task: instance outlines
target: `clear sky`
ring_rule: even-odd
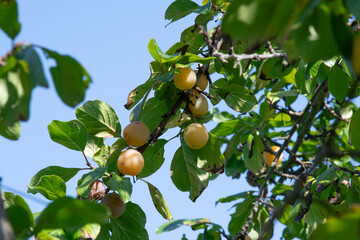
[[[153,60],[147,49],[148,41],[153,37],[165,52],[172,44],[180,40],[180,35],[183,30],[193,24],[194,15],[164,27],[169,22],[164,19],[165,9],[171,4],[172,0],[146,1],[86,1],[82,0],[46,1],[35,0],[29,1],[19,0],[19,18],[23,28],[16,41],[37,44],[59,52],[72,55],[88,70],[93,80],[86,94],[86,100],[101,100],[111,105],[119,116],[123,128],[129,123],[129,112],[124,107],[128,93],[137,86],[147,80],[150,74],[149,63]],[[33,92],[30,121],[22,124],[21,140],[13,141],[0,137],[1,162],[0,173],[4,190],[7,190],[6,186],[25,192],[32,176],[41,169],[51,165],[67,167],[85,167],[85,162],[80,152],[73,151],[51,141],[46,126],[53,120],[69,121],[75,118],[75,110],[64,105],[56,94],[53,84],[48,76],[50,89],[36,88]],[[180,140],[173,140],[165,146],[165,163],[157,173],[146,179],[161,190],[174,219],[205,217],[227,229],[232,204],[220,204],[215,207],[215,201],[219,198],[247,190],[248,185],[243,177],[239,180],[233,180],[223,175],[212,181],[195,203],[189,200],[187,192],[183,193],[176,189],[170,178],[170,164]],[[169,233],[155,234],[156,228],[166,222],[157,212],[153,205],[146,185],[139,180],[134,186],[131,200],[141,206],[147,217],[147,228],[150,238],[158,240],[181,239],[182,233],[186,233],[187,239],[196,239],[198,232],[191,231],[189,227],[183,227]],[[11,49],[11,43],[1,31],[0,36],[0,56],[5,54]],[[76,181],[86,172],[81,172],[67,183],[67,195],[75,196]],[[33,212],[40,211],[46,206],[25,197]],[[273,239],[280,239],[282,230],[278,228]],[[170,131],[164,136],[168,139],[175,135],[175,131]],[[47,200],[40,195],[34,195],[41,200]],[[51,61],[46,61],[46,66],[50,66]],[[207,125],[209,131],[214,125]],[[235,115],[231,109],[226,109]]]

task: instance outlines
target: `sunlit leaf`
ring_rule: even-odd
[[[79,151],[83,151],[85,148],[87,140],[87,134],[85,126],[78,120],[74,120],[66,122],[59,121],[54,119],[51,124],[48,125],[48,129],[50,137],[53,141],[73,150]]]
[[[200,224],[207,223],[211,223],[208,219],[204,218],[199,218],[197,219],[180,219],[169,221],[159,227],[156,231],[156,233],[161,234],[159,233],[168,232],[178,228],[182,226],[192,226],[190,227]]]
[[[113,174],[110,179],[104,182],[111,190],[118,191],[121,199],[125,203],[129,201],[132,193],[132,186],[130,178],[126,177],[120,177],[119,175]]]
[[[148,182],[144,181],[148,184],[148,188],[154,205],[157,210],[163,217],[164,218],[168,220],[172,220],[173,218],[168,207],[167,206],[166,202],[158,188]]]
[[[194,2],[190,0],[175,0],[175,1],[171,3],[171,4],[167,9],[165,13],[165,19],[167,20],[171,20],[171,22],[170,23],[178,20],[184,17],[193,12],[199,8],[199,5]]]
[[[49,166],[45,168],[36,173],[32,178],[28,187],[29,187],[28,192],[34,194],[31,189],[35,187],[40,181],[43,176],[51,175],[55,175],[59,177],[65,182],[69,181],[69,180],[77,174],[81,169],[79,168],[66,168],[58,166]]]
[[[181,147],[177,149],[171,164],[171,173],[170,171],[171,178],[175,186],[181,191],[189,191],[190,193],[189,197],[193,202],[197,199],[207,186],[209,181],[209,173],[197,167],[196,163],[196,159],[192,152],[190,148],[183,142]]]
[[[115,112],[113,108],[108,104],[98,100],[93,101],[88,101],[81,106],[76,109],[76,116],[86,127],[88,133],[93,135],[97,137],[121,137],[121,128],[118,117]]]

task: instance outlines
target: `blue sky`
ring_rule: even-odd
[[[179,40],[182,31],[193,24],[194,15],[164,27],[169,22],[164,19],[166,8],[171,4],[172,0],[130,2],[110,0],[105,2],[80,0],[76,1],[42,1],[38,0],[26,1],[19,1],[19,19],[22,25],[22,30],[16,41],[36,44],[75,57],[89,72],[93,80],[84,100],[101,100],[111,105],[118,114],[122,128],[129,123],[129,112],[123,106],[130,91],[149,78],[149,63],[153,60],[147,49],[148,41],[153,37],[164,51]],[[5,192],[7,186],[25,192],[32,176],[41,169],[51,165],[70,167],[86,167],[81,153],[71,150],[51,141],[46,127],[53,119],[67,121],[75,118],[75,110],[64,105],[56,94],[49,77],[50,89],[36,88],[33,92],[30,121],[22,124],[21,138],[17,141],[10,141],[0,137],[1,163],[0,173]],[[179,140],[175,139],[165,146],[165,162],[161,169],[147,180],[159,188],[167,202],[174,219],[205,217],[227,229],[231,204],[215,205],[215,201],[219,198],[247,190],[248,186],[244,178],[233,180],[223,175],[211,182],[195,204],[189,200],[188,195],[176,189],[170,178],[170,166],[171,160],[179,144]],[[180,239],[184,232],[189,239],[195,239],[198,233],[184,227],[169,233],[159,235],[155,234],[155,229],[166,221],[156,211],[153,205],[146,185],[139,180],[134,186],[131,200],[141,206],[147,217],[146,227],[151,239],[161,240]],[[7,53],[11,47],[11,43],[1,31],[0,36],[0,55]],[[67,195],[75,196],[76,181],[81,177],[81,172],[67,184]],[[42,210],[45,206],[25,197],[33,212]],[[168,131],[164,138],[170,139],[178,131]],[[277,229],[274,239],[279,239],[282,230]],[[46,200],[40,195],[34,195],[39,199]],[[46,61],[46,66],[50,66],[52,62]],[[214,126],[208,125],[208,131]],[[235,114],[230,108],[226,109]]]

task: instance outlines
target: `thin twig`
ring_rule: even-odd
[[[337,114],[336,114],[334,110],[330,108],[330,106],[325,102],[324,101],[324,105],[333,116],[338,119],[342,121],[348,122],[352,122],[351,121],[350,119],[345,119],[340,116]]]
[[[82,153],[85,159],[86,163],[86,165],[90,167],[91,169],[95,169],[90,163],[87,158],[84,152],[82,150]]]
[[[275,174],[282,177],[286,178],[290,178],[296,180],[300,179],[295,175],[284,173],[280,172],[276,170],[275,169],[274,174]]]

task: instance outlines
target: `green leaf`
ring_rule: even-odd
[[[148,81],[140,85],[130,92],[127,99],[127,103],[125,104],[125,108],[129,110],[135,106],[144,96],[148,91],[150,91],[155,84],[156,83],[151,77]]]
[[[351,185],[350,189],[346,192],[346,200],[349,205],[359,204],[360,202],[360,180],[358,177],[354,176],[351,179]]]
[[[110,214],[109,209],[105,206],[92,201],[87,201],[75,199],[68,197],[64,197],[55,200],[46,207],[38,217],[34,232],[37,233],[44,229],[52,229],[72,227],[79,227],[89,223],[93,223],[104,224],[108,222]]]
[[[169,108],[167,102],[159,99],[155,97],[153,97],[148,100],[145,104],[144,108],[141,115],[140,121],[146,124],[151,132],[155,130],[155,129],[163,119],[162,116],[163,115],[168,112]]]
[[[316,85],[316,78],[309,78],[311,79],[306,78],[306,74],[305,69],[299,69],[295,74],[295,82],[296,86],[300,92],[300,93],[305,94],[311,94]]]
[[[225,159],[222,153],[220,148],[222,144],[222,143],[217,136],[211,133],[209,133],[209,138],[205,146],[200,149],[197,150],[193,149],[189,149],[195,157],[197,165],[197,167],[209,172],[218,174],[223,172],[224,171],[224,167]],[[182,147],[184,148],[187,147],[188,149],[187,145]]]
[[[160,139],[155,143],[151,143],[142,154],[144,158],[145,161],[144,166],[142,170],[138,176],[140,178],[144,178],[149,176],[156,172],[162,165],[165,159],[164,158],[164,151],[165,151],[164,147],[167,142],[165,139]]]
[[[264,163],[262,152],[264,151],[264,146],[259,136],[248,135],[248,140],[243,153],[244,157],[245,166],[253,172],[257,173],[258,171],[259,173],[262,168]]]
[[[331,94],[340,102],[344,100],[347,95],[348,91],[349,83],[351,81],[351,77],[346,74],[341,68],[336,65],[332,68],[332,69],[329,75],[328,80],[328,87]]]
[[[100,150],[95,153],[92,158],[99,166],[106,166],[110,155],[111,155],[111,147],[107,145],[103,145],[100,149]]]
[[[263,230],[267,223],[268,224],[269,224],[270,216],[266,209],[262,206],[259,206],[259,209],[255,217],[254,216],[253,224],[250,226],[248,234],[251,239],[258,239],[260,234]],[[270,223],[270,225],[268,229],[266,229],[266,231],[265,235],[263,239],[272,239],[273,233],[273,227],[274,229],[273,223]]]
[[[158,80],[164,82],[169,82],[173,80],[175,74],[175,70],[171,70],[173,71],[163,73],[155,76],[154,79],[154,80]]]
[[[237,204],[235,213],[231,214],[231,219],[228,227],[230,234],[235,236],[240,230],[243,225],[244,225],[250,214],[253,208],[253,202],[256,198],[252,196],[249,196],[244,199],[244,201],[238,204]]]
[[[146,181],[144,181],[148,184],[148,188],[154,205],[157,210],[163,217],[164,218],[168,220],[172,220],[173,218],[162,195],[158,188]]]
[[[171,3],[171,4],[167,9],[165,13],[165,19],[167,20],[171,20],[171,22],[169,24],[178,20],[197,10],[199,7],[199,5],[194,2],[190,0],[175,0],[175,1]]]
[[[58,229],[54,230],[43,230],[41,231],[36,235],[37,239],[42,240],[65,240],[66,238],[64,231],[61,229]]]
[[[165,232],[168,232],[178,228],[182,226],[189,226],[193,227],[193,226],[205,223],[211,223],[208,219],[204,218],[199,218],[197,219],[180,219],[169,221],[164,224],[161,225],[156,231],[157,235],[158,234]]]
[[[230,176],[233,179],[239,179],[242,173],[245,173],[246,169],[244,162],[242,159],[241,154],[231,154],[230,157],[226,157],[226,151],[224,154],[226,161],[225,168],[225,172],[226,176]]]
[[[33,193],[34,194],[31,189],[35,188],[35,186],[39,184],[40,181],[43,176],[51,175],[55,175],[59,177],[65,182],[69,181],[69,180],[77,174],[81,169],[79,168],[67,168],[56,166],[49,166],[41,170],[33,176],[28,187],[29,188],[27,192],[29,193]]]
[[[313,204],[311,204],[309,209],[307,213],[306,214],[304,219],[306,223],[310,225],[313,229],[315,229],[324,221],[324,217],[321,212],[321,210],[317,205]]]
[[[125,139],[121,138],[111,145],[109,155],[107,156],[108,158],[105,163],[105,166],[108,166],[109,170],[110,171],[115,172],[118,170],[117,167],[117,160],[122,150],[128,147],[128,146]]]
[[[292,124],[290,115],[289,115],[285,113],[278,113],[273,117],[269,119],[269,122],[272,126],[277,127],[291,126]]]
[[[31,223],[33,220],[32,215],[29,215],[29,214],[22,206],[18,205],[13,205],[8,208],[6,212],[14,232],[17,239],[21,237],[26,237],[27,233],[31,231]]]
[[[138,205],[131,202],[126,203],[126,209],[123,215],[115,219],[111,219],[111,223],[112,239],[123,240],[148,240],[149,238],[148,234],[145,228],[146,218],[145,214],[142,210]]]
[[[298,90],[294,89],[292,90],[286,91],[270,92],[267,94],[267,97],[269,97],[271,101],[275,102],[276,101],[280,98],[284,98],[288,97],[297,96],[298,94]]]
[[[360,107],[353,115],[351,118],[351,120],[349,130],[349,134],[352,145],[357,149],[360,149]]]
[[[204,36],[199,33],[199,28],[194,29],[194,27],[192,26],[184,30],[181,35],[181,42],[183,42],[189,45],[188,49],[187,47],[187,52],[197,54],[199,53],[201,46],[205,46],[206,44],[204,40]]]
[[[294,69],[290,67],[284,68],[281,58],[273,58],[271,59],[265,60],[263,64],[261,66],[261,72],[259,77],[264,80],[268,80],[276,78],[281,78],[286,76],[291,73],[291,71]]]
[[[276,1],[258,0],[245,0],[243,1],[233,1],[228,10],[224,18],[222,25],[222,31],[230,35],[234,41],[242,40],[246,40],[253,45],[268,40],[281,34],[285,29],[291,19],[293,11],[295,7],[295,0],[280,0]],[[267,20],[264,22],[264,16],[267,16]]]
[[[213,1],[209,0],[207,3],[201,6],[199,6],[199,7],[195,12],[195,13],[202,14],[208,14],[210,11],[212,6],[212,2]]]
[[[178,59],[177,59],[176,63],[184,64],[184,65],[192,63],[199,63],[206,64],[210,63],[213,59],[217,59],[214,57],[208,57],[204,58],[192,53],[189,53],[187,52]]]
[[[239,199],[246,198],[249,196],[252,196],[255,191],[245,191],[247,192],[243,192],[229,196],[225,197],[226,198],[221,198],[215,202],[215,206],[216,205],[219,203],[226,203],[234,201]]]
[[[19,59],[24,60],[28,64],[30,77],[32,81],[33,82],[37,85],[45,87],[48,87],[48,83],[46,78],[44,72],[43,66],[39,56],[34,47],[31,46],[27,46],[23,48],[22,47],[21,51],[15,53],[16,58]]]
[[[66,55],[61,55],[58,53],[45,48],[42,49],[48,58],[53,58],[56,62],[57,65],[55,67],[51,67],[50,70],[55,86],[57,93],[64,103],[71,107],[74,107],[78,104],[83,101],[85,96],[85,92],[91,80],[89,75],[82,65],[70,56]]]
[[[113,108],[108,104],[98,100],[88,101],[81,106],[76,109],[76,116],[86,127],[88,133],[96,136],[97,137],[121,137],[121,128],[118,117],[115,112]]]
[[[281,195],[281,194],[283,195],[287,193],[288,192],[294,191],[293,190],[293,186],[287,185],[281,183],[277,183],[273,189],[271,191],[272,194],[277,195]]]
[[[8,1],[1,1],[0,4],[0,27],[11,39],[15,39],[15,38],[18,34],[20,32],[21,26],[19,22],[18,21],[18,11],[17,2],[14,0],[10,0]]]
[[[235,120],[230,120],[221,122],[213,129],[209,132],[218,136],[227,136],[232,134],[238,131],[239,129],[244,123],[241,119],[233,119]]]
[[[89,196],[91,183],[95,180],[102,178],[102,177],[105,173],[107,170],[107,168],[105,167],[99,167],[93,170],[88,173],[84,174],[81,179],[81,184],[76,188],[77,192],[81,197],[86,198]]]
[[[360,2],[356,0],[345,0],[345,2],[349,12],[353,14],[356,19],[360,19]]]
[[[332,167],[325,171],[318,177],[316,181],[316,185],[320,185],[318,184],[324,185],[328,184],[334,181],[337,177],[336,170]]]
[[[18,140],[20,136],[21,131],[21,127],[20,122],[16,122],[11,126],[9,126],[5,125],[0,119],[0,135],[1,135],[10,140]]]
[[[26,236],[29,231],[31,231],[31,228],[34,227],[34,218],[30,209],[28,205],[24,199],[20,196],[14,194],[10,192],[4,192],[5,201],[4,202],[4,207],[6,208],[8,217],[11,224],[13,228],[14,232],[17,237]]]
[[[48,129],[50,137],[53,141],[58,143],[70,149],[78,151],[83,151],[85,148],[87,140],[87,134],[85,126],[81,122],[77,120],[73,120],[66,122],[59,121],[54,119],[51,124],[48,125]]]
[[[173,55],[164,54],[162,50],[160,48],[155,40],[156,39],[151,39],[148,45],[148,49],[153,58],[159,62],[160,63],[172,62],[177,60],[180,56],[180,53]]]
[[[86,145],[84,151],[85,155],[93,159],[95,154],[99,151],[104,144],[104,138],[99,138],[88,134],[87,136],[87,140]]]
[[[181,191],[189,191],[190,193],[189,198],[194,202],[200,195],[207,186],[209,181],[209,173],[197,167],[196,163],[196,159],[191,150],[182,140],[181,147],[177,149],[171,164],[171,170],[170,172],[171,178],[175,186]]]
[[[97,240],[109,240],[111,239],[110,234],[110,224],[109,223],[101,225],[101,228],[99,233],[96,239]]]
[[[60,177],[56,175],[43,175],[39,180],[35,186],[31,187],[29,185],[28,192],[29,192],[33,194],[38,193],[42,194],[43,196],[49,200],[54,200],[58,198],[64,197],[66,194],[66,188],[65,181]]]
[[[226,103],[229,107],[238,112],[242,112],[243,113],[251,111],[257,106],[257,101],[254,95],[248,90],[244,87],[238,84],[229,84],[224,80],[219,80],[214,83],[214,84],[219,87],[215,89],[215,90]]]
[[[328,218],[325,224],[320,225],[313,233],[311,237],[314,240],[330,239],[335,240],[342,240],[346,236],[347,239],[359,239],[359,235],[358,230],[359,230],[360,212],[360,208],[358,207],[354,207],[340,216]]]
[[[80,228],[69,228],[65,229],[65,234],[72,237],[72,239],[95,239],[98,235],[100,231],[100,225],[98,224],[88,224]]]
[[[130,178],[126,177],[122,177],[116,174],[113,174],[110,179],[104,182],[106,186],[108,186],[111,190],[118,191],[121,199],[125,203],[129,201],[132,193],[132,186]]]

